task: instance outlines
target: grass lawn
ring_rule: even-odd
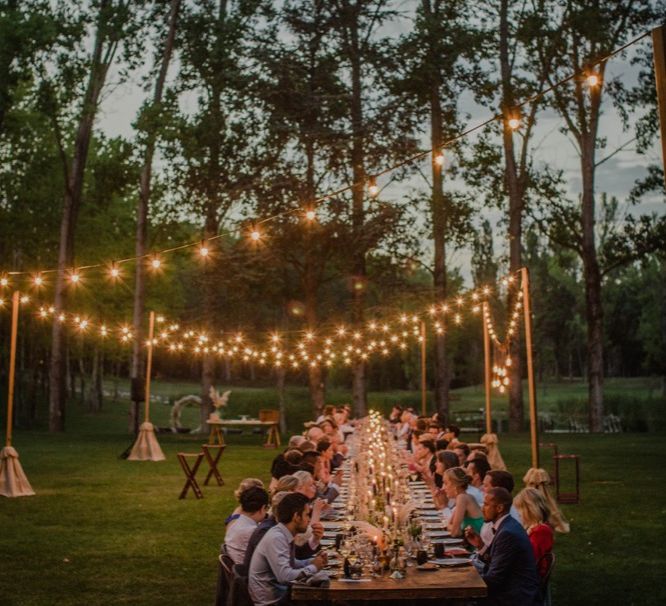
[[[202,440],[192,435],[159,435],[167,461],[159,463],[129,462],[117,458],[129,443],[124,431],[126,406],[123,402],[92,417],[75,404],[68,409],[67,433],[53,436],[42,430],[15,432],[14,442],[37,497],[0,500],[0,605],[89,604],[211,604],[214,598],[217,552],[223,537],[223,520],[234,506],[233,490],[241,479],[252,475],[267,480],[270,461],[276,452],[260,448],[260,436],[231,436],[220,466],[227,485],[204,487],[204,500],[177,500],[184,478],[174,454],[180,450],[195,452]],[[582,459],[582,504],[563,507],[572,524],[572,534],[556,537],[557,562],[553,580],[553,596],[555,604],[666,604],[662,573],[666,566],[666,551],[663,547],[666,486],[666,444],[663,434],[552,435],[563,453],[578,453]],[[529,439],[527,435],[502,436],[500,446],[507,465],[520,478],[529,464]],[[258,406],[273,397],[256,389],[245,405]],[[166,423],[168,407],[155,406],[157,424]]]

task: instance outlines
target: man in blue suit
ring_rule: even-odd
[[[504,488],[496,487],[489,489],[484,498],[483,513],[485,521],[492,523],[493,540],[488,552],[484,557],[486,564],[481,576],[488,587],[488,598],[487,603],[499,606],[536,606],[542,603],[539,597],[539,583],[533,549],[525,530],[513,517],[509,515],[512,503],[512,495]],[[465,536],[472,545],[482,548],[483,544],[478,534],[466,529]]]

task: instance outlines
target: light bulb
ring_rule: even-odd
[[[161,262],[159,258],[156,257],[151,260],[151,264],[152,268],[156,270],[160,268],[161,266]]]
[[[257,242],[261,239],[261,235],[260,232],[255,229],[250,232],[250,237],[253,241]]]
[[[40,275],[36,275],[33,279],[33,283],[36,287],[40,287],[44,284],[44,280],[42,276]]]
[[[80,274],[74,272],[70,274],[70,281],[74,284],[78,283],[80,280]]]
[[[316,213],[314,210],[310,209],[305,212],[305,216],[306,220],[310,221],[314,221],[316,218]]]
[[[521,127],[521,122],[519,118],[513,117],[508,120],[508,125],[511,130],[516,130]]]
[[[375,177],[371,177],[368,181],[368,192],[371,197],[375,197],[377,196],[379,192],[379,188],[376,182],[376,181]]]
[[[589,87],[595,87],[599,84],[600,80],[599,76],[594,73],[592,73],[587,76],[586,81],[586,82]]]
[[[444,155],[441,153],[443,152],[439,152],[434,156],[434,160],[435,164],[441,167],[444,165],[445,160]]]
[[[0,286],[4,287],[8,286],[9,282],[8,278],[3,276],[4,277],[0,278]]]

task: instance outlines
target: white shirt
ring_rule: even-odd
[[[234,524],[229,527],[225,536],[225,545],[230,556],[236,564],[241,564],[244,562],[245,552],[251,536],[259,524],[247,515],[241,514]]]
[[[484,493],[478,488],[472,485],[469,485],[466,491],[469,495],[473,497],[479,506],[479,507],[483,507],[484,497]]]
[[[490,545],[495,535],[492,531],[493,527],[499,527],[499,521],[505,520],[506,515],[499,519],[497,525],[498,526],[494,526],[493,523],[485,522],[481,528],[480,535],[483,541],[484,545],[483,550],[487,549]],[[509,515],[515,519],[522,524],[522,521],[519,514],[512,504]]]
[[[302,575],[313,574],[317,572],[316,566],[312,565],[310,560],[299,560],[292,557],[292,549],[293,537],[287,527],[283,524],[279,523],[268,531],[259,543],[252,557],[248,578],[249,582],[248,589],[255,606],[267,606],[276,603],[286,595],[290,583]]]

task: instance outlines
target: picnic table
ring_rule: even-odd
[[[266,410],[262,410],[258,419],[249,418],[229,419],[210,419],[205,422],[210,426],[209,443],[224,445],[224,440],[221,428],[230,426],[246,428],[267,428],[266,441],[263,447],[270,448],[280,446],[281,442],[278,426],[279,426],[279,414],[273,414],[279,411]]]

